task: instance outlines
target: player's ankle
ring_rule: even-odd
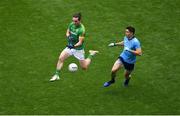
[[[108,82],[113,83],[115,83],[115,81],[116,80],[112,79]]]
[[[60,74],[60,70],[56,69],[55,75],[59,76]]]

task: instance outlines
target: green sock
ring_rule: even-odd
[[[59,75],[58,76],[60,75],[60,70],[58,69],[56,69],[55,75]]]
[[[88,58],[91,59],[93,58],[93,55],[89,54]]]

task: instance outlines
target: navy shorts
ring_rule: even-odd
[[[119,59],[123,64],[125,69],[129,71],[133,71],[134,69],[134,64],[132,64],[125,62],[123,58],[122,57],[118,57]]]

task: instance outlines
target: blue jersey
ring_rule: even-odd
[[[141,48],[140,45],[140,43],[138,39],[134,37],[134,38],[129,40],[125,35],[124,40],[124,48],[127,47],[132,50],[137,50],[135,49]],[[124,51],[120,54],[120,58],[121,56],[124,60],[126,62],[130,64],[134,64],[136,61],[136,55],[135,55],[132,53],[128,51],[122,50]]]

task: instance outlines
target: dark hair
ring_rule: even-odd
[[[135,34],[135,28],[131,26],[129,26],[125,28],[127,29],[134,34]]]
[[[81,19],[81,13],[79,12],[80,13],[75,13],[73,16],[73,17],[78,18],[79,22]]]

